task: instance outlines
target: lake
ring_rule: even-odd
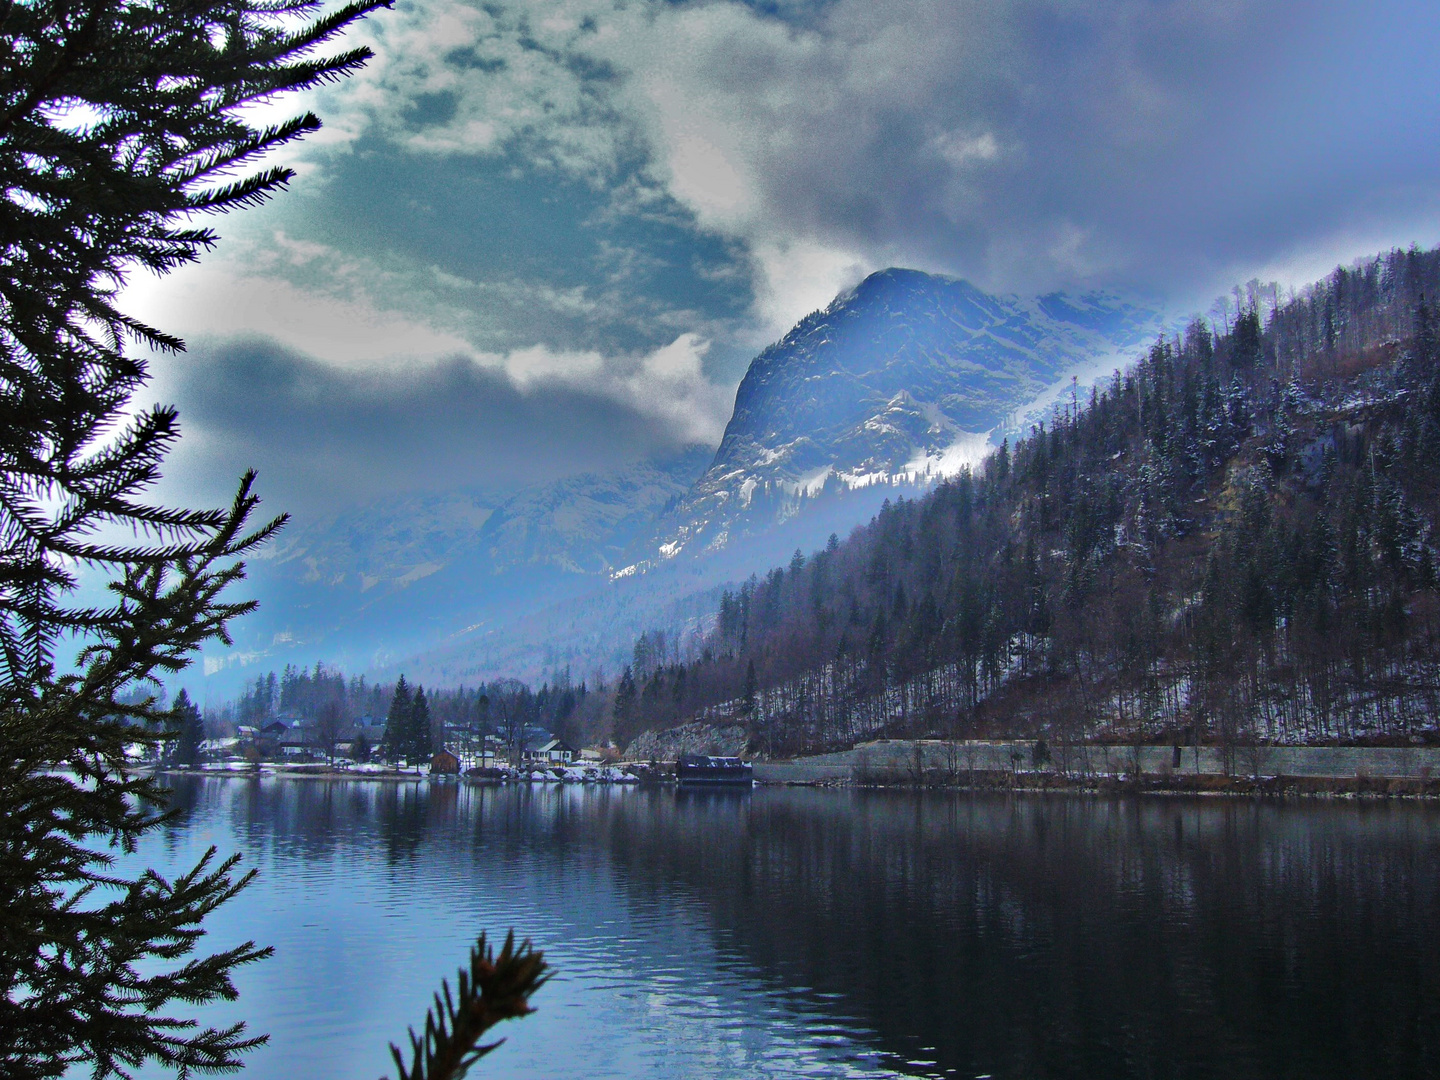
[[[460,965],[479,930],[532,937],[559,972],[535,999],[537,1014],[498,1030],[509,1039],[473,1075],[510,1078],[991,1077],[995,1078],[1334,1077],[1440,1076],[1440,810],[1414,804],[972,795],[776,788],[740,793],[569,786],[526,787],[172,777],[183,820],[148,841],[139,856],[171,875],[210,846],[241,853],[260,879],[210,921],[214,947],[252,937],[277,949],[274,957],[239,974],[240,1002],[206,1011],[208,1022],[244,1018],[272,1041],[248,1057],[247,1078],[394,1076],[386,1044],[422,1020],[432,991]]]

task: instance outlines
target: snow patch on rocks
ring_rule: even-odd
[[[739,724],[720,726],[699,721],[694,721],[671,729],[643,733],[631,742],[625,752],[626,759],[633,761],[671,761],[683,754],[700,754],[722,756],[742,756],[748,745],[748,735],[744,726]]]

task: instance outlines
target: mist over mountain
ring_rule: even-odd
[[[454,635],[476,631],[589,589],[615,568],[617,558],[651,526],[656,513],[683,494],[711,456],[709,447],[692,447],[674,455],[646,460],[616,472],[582,474],[499,498],[483,490],[387,499],[350,508],[288,529],[252,563],[248,583],[262,608],[239,625],[235,650],[206,660],[208,674],[244,678],[255,663],[269,667],[325,661],[359,671],[378,668],[435,648]]]

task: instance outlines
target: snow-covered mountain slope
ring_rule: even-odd
[[[657,514],[676,503],[712,457],[709,447],[694,447],[672,456],[644,461],[614,473],[579,475],[522,491],[504,500],[472,491],[385,499],[289,527],[251,562],[244,592],[261,600],[260,610],[236,624],[237,648],[209,657],[208,668],[226,683],[291,662],[304,665],[320,659],[360,672],[434,649],[467,629],[486,627],[592,589],[616,569],[618,559],[652,528]]]
[[[1053,294],[1031,300],[992,296],[961,280],[901,268],[878,272],[803,321],[753,361],[737,392],[735,409],[712,464],[672,511],[662,516],[647,548],[636,552],[635,571],[678,556],[704,557],[856,491],[897,482],[921,483],[978,461],[988,449],[990,434],[1068,375],[1134,349],[1159,329],[1157,313],[1109,294],[1093,293],[1076,298]]]

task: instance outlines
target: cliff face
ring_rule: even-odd
[[[807,501],[900,481],[921,482],[980,459],[990,431],[1070,372],[1139,345],[1156,331],[1155,314],[1102,293],[1070,298],[1056,294],[1031,300],[992,296],[964,281],[910,270],[890,269],[875,274],[799,324],[753,361],[737,392],[735,409],[711,466],[670,513],[662,518],[645,560],[716,551],[804,512]]]
[[[625,750],[625,759],[632,761],[673,761],[685,754],[698,754],[728,756],[740,756],[748,750],[749,736],[744,724],[716,725],[698,721],[663,731],[647,731],[635,738]]]

